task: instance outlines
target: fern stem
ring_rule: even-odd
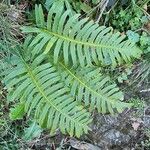
[[[85,45],[91,47],[96,47],[100,48],[113,49],[118,50],[118,51],[123,49],[124,48],[120,48],[113,46],[109,46],[101,44],[97,44],[86,42],[84,42],[77,40],[72,39],[65,36],[63,36],[59,34],[52,32],[49,31],[44,29],[39,29],[41,32],[42,34],[44,32],[50,34],[63,40],[64,40],[74,43],[82,45]]]

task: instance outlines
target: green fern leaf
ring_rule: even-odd
[[[20,103],[18,104],[13,108],[10,109],[10,114],[9,115],[11,120],[13,120],[22,119],[25,114],[25,113],[24,109],[25,105],[24,103]]]
[[[31,141],[36,138],[39,138],[42,132],[42,130],[36,122],[31,122],[29,126],[29,127],[24,129],[24,133],[23,138],[24,140],[29,142],[30,141]]]
[[[58,127],[64,133],[68,133],[72,136],[74,135],[78,137],[89,130],[88,124],[91,122],[90,115],[82,106],[78,105],[74,99],[69,93],[69,88],[65,87],[58,72],[57,73],[56,68],[49,63],[45,63],[41,65],[39,64],[44,61],[41,55],[34,60],[32,64],[28,64],[22,59],[15,57],[21,62],[15,67],[14,67],[13,71],[4,78],[4,80],[7,86],[15,87],[11,99],[18,99],[25,104],[24,108],[25,112],[27,112],[29,116],[32,110],[34,111],[35,117],[41,126],[46,127],[51,130],[53,134]],[[14,79],[18,80],[18,82],[14,82]]]
[[[80,67],[76,69],[74,68],[70,68],[66,66],[61,62],[59,61],[58,65],[57,65],[60,70],[59,72],[60,72],[62,79],[69,88],[71,88],[71,96],[76,97],[77,101],[81,103],[83,100],[85,104],[85,106],[89,106],[92,110],[96,108],[97,108],[99,112],[105,113],[108,112],[112,114],[114,114],[116,111],[121,112],[126,108],[131,106],[131,104],[127,103],[121,102],[124,98],[123,99],[123,94],[116,85],[117,84],[110,84],[110,78],[101,74],[100,69],[95,67],[86,68],[80,68]]]
[[[44,53],[53,52],[54,58],[54,62],[57,63],[59,59],[63,56],[66,65],[68,65],[68,60],[71,60],[71,62],[75,67],[79,63],[82,67],[86,65],[91,66],[95,64],[99,65],[101,63],[105,65],[110,64],[114,66],[123,62],[127,63],[131,61],[131,58],[138,58],[142,52],[135,45],[128,40],[124,40],[126,36],[124,36],[119,33],[113,33],[111,27],[107,28],[104,26],[98,27],[100,26],[92,21],[88,21],[88,18],[80,19],[79,18],[80,15],[78,14],[72,16],[70,10],[68,10],[63,13],[63,9],[60,9],[60,11],[57,11],[52,7],[49,12],[48,16],[47,23],[40,27],[39,24],[42,25],[44,18],[38,17],[40,12],[42,14],[41,6],[36,6],[36,12],[35,12],[37,20],[37,27],[22,27],[22,31],[26,33],[31,33],[29,32],[37,33],[37,35],[31,43],[30,47],[34,46],[33,53],[34,55],[39,54],[44,47]]]
[[[68,9],[72,9],[71,4],[70,6],[70,2],[72,2],[72,0],[46,0],[45,4],[48,11],[51,7],[54,7],[56,11],[57,10],[59,9],[59,11],[61,7],[65,8],[66,7]]]

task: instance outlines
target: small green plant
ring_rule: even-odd
[[[148,128],[144,130],[144,134],[146,135],[146,139],[142,141],[141,140],[141,145],[145,148],[149,149],[150,147],[150,129]]]
[[[147,23],[149,17],[148,16],[144,11],[142,8],[143,7],[142,5],[137,7],[136,3],[135,5],[134,5],[129,2],[130,3],[124,6],[116,5],[116,9],[112,9],[111,14],[108,13],[108,15],[106,19],[106,23],[108,22],[110,24],[115,28],[122,32],[124,32],[128,30],[130,30],[134,31],[139,29]]]
[[[128,31],[127,34],[128,38],[133,42],[137,43],[140,47],[142,51],[143,49],[143,58],[142,62],[139,63],[135,69],[133,76],[134,80],[134,82],[138,82],[138,86],[139,85],[143,83],[149,84],[150,80],[150,66],[149,68],[150,64],[150,45],[149,40],[150,42],[150,37],[147,32],[142,32],[141,36],[137,33],[132,31]]]
[[[31,35],[25,40],[23,48],[18,54],[12,56],[13,66],[11,70],[9,69],[3,72],[5,85],[9,92],[9,96],[11,100],[20,99],[19,106],[17,105],[16,110],[12,109],[11,116],[12,119],[17,119],[24,112],[29,115],[33,114],[38,123],[44,128],[50,129],[52,135],[58,127],[63,134],[67,133],[73,136],[80,137],[83,133],[87,133],[89,129],[88,125],[92,120],[90,116],[90,112],[96,109],[102,113],[109,113],[114,114],[118,112],[122,112],[126,107],[130,107],[131,104],[123,102],[123,94],[116,85],[111,83],[110,78],[101,74],[100,67],[108,65],[114,67],[120,64],[129,62],[134,58],[138,58],[141,53],[140,49],[135,46],[135,44],[124,38],[127,38],[119,33],[113,33],[112,28],[107,28],[104,26],[100,26],[92,21],[88,21],[89,18],[79,19],[79,14],[73,15],[69,10],[65,11],[62,7],[58,11],[53,4],[48,14],[47,22],[45,22],[43,11],[41,6],[36,5],[35,9],[36,21],[36,26],[32,27],[23,27],[22,31]]]
[[[145,105],[144,101],[143,101],[139,99],[133,99],[133,98],[129,100],[133,105],[133,107],[139,109],[140,111],[140,108],[143,112]]]

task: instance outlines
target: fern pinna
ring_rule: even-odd
[[[48,14],[48,19],[46,24],[42,8],[36,5],[36,27],[23,27],[22,30],[26,33],[33,33],[31,37],[27,38],[25,41],[23,50],[17,56],[13,56],[15,64],[13,66],[11,71],[6,70],[3,74],[7,74],[4,79],[7,88],[10,89],[10,96],[12,100],[19,99],[22,107],[18,106],[12,111],[11,118],[17,120],[19,108],[21,113],[25,112],[29,115],[34,114],[35,118],[41,126],[49,129],[53,134],[58,127],[63,133],[68,133],[69,135],[78,137],[89,130],[88,124],[91,122],[90,114],[87,110],[91,111],[96,109],[100,112],[113,114],[117,112],[122,112],[126,107],[130,107],[132,105],[121,101],[123,100],[123,94],[116,85],[110,82],[110,78],[102,74],[99,67],[100,64],[104,65],[108,64],[113,66],[113,67],[124,62],[129,62],[134,57],[139,57],[141,53],[139,49],[128,40],[124,40],[125,37],[120,35],[120,33],[112,33],[112,28],[100,27],[92,21],[88,22],[88,18],[83,19],[79,19],[79,15],[71,15],[70,10],[64,11],[63,7],[58,11],[52,6]]]

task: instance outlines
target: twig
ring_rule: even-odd
[[[150,35],[150,32],[147,30],[143,28],[141,28],[136,30],[135,31],[135,32],[142,31],[144,31]]]
[[[133,5],[145,13],[149,18],[150,20],[150,14],[147,12],[142,8],[135,3],[135,0],[132,0]]]
[[[100,9],[100,14],[96,22],[98,23],[100,20],[102,16],[102,15],[106,8],[109,1],[110,0],[104,0],[101,2]]]
[[[94,11],[102,4],[100,3],[98,3],[97,6],[96,6],[92,9],[87,12],[87,15],[85,14],[81,15],[81,18],[85,16],[86,15],[87,16],[88,16]]]
[[[140,93],[145,92],[150,92],[150,89],[144,89],[146,90],[141,90]]]

